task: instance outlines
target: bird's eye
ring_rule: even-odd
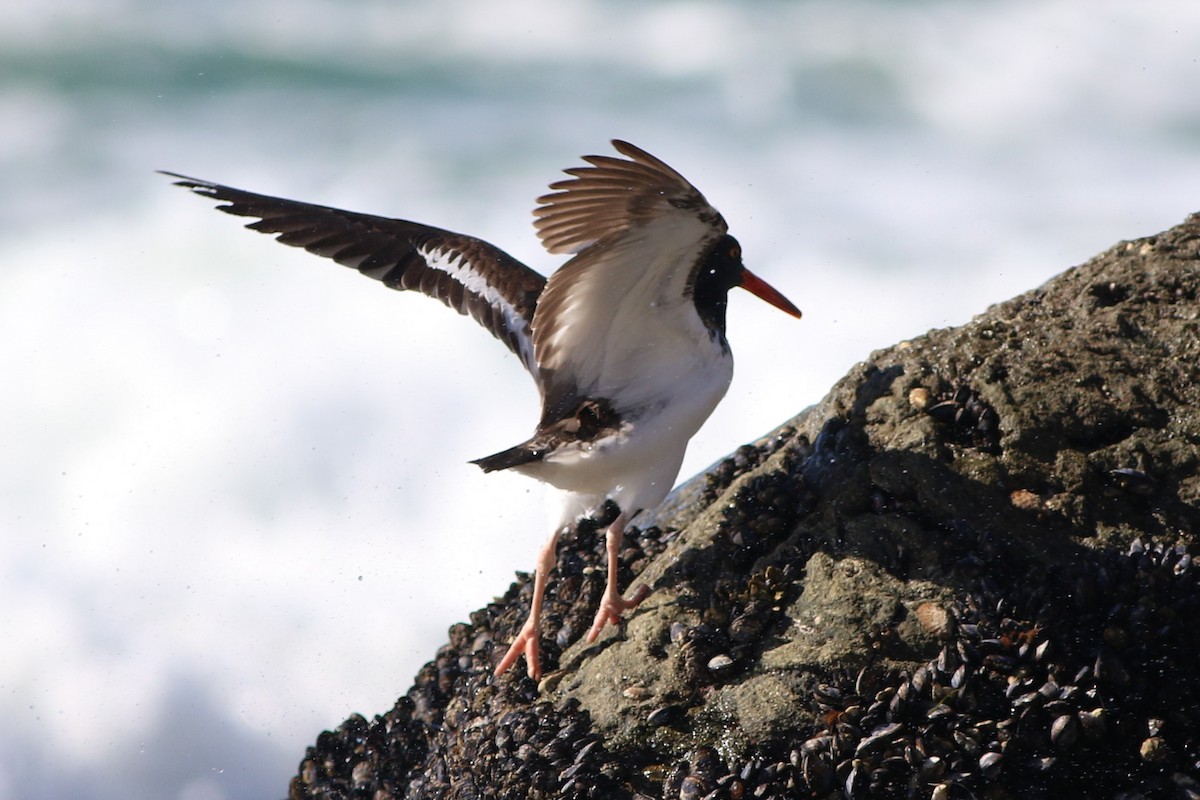
[[[734,244],[729,247],[728,255],[731,260],[739,260],[741,257],[741,250],[739,245]]]

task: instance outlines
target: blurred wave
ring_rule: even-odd
[[[282,795],[307,742],[351,713],[385,711],[453,623],[503,590],[515,569],[528,570],[545,528],[537,488],[515,476],[483,476],[463,462],[522,440],[536,420],[536,397],[520,368],[486,335],[422,298],[395,295],[342,269],[248,233],[152,172],[164,168],[279,195],[413,219],[480,235],[546,272],[558,264],[538,248],[528,212],[546,183],[615,136],[635,141],[685,173],[728,218],[754,269],[803,307],[801,324],[735,295],[729,321],[739,372],[727,400],[692,445],[684,477],[799,411],[870,350],[966,318],[1115,242],[1163,229],[1200,207],[1200,6],[1052,2],[609,2],[566,0],[412,2],[55,0],[0,7],[0,367],[7,389],[0,393],[0,618],[14,643],[0,653],[0,799],[151,796],[204,800]]]

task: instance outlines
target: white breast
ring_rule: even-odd
[[[596,506],[609,497],[627,512],[656,507],[674,485],[689,442],[725,394],[732,379],[733,363],[730,353],[706,335],[689,349],[658,347],[633,355],[644,367],[654,367],[650,371],[632,370],[641,380],[635,384],[625,383],[622,401],[613,400],[624,422],[619,434],[592,442],[560,448],[539,461],[515,469],[578,496],[574,504],[582,507]]]

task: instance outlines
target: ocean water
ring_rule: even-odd
[[[542,489],[516,476],[484,475],[464,462],[523,440],[537,418],[536,393],[518,364],[486,334],[431,300],[390,292],[350,271],[248,232],[153,172],[163,168],[273,194],[417,220],[482,236],[547,273],[560,261],[541,252],[530,222],[534,198],[584,153],[607,152],[610,137],[628,138],[681,170],[725,214],[753,269],[805,310],[799,323],[744,294],[732,299],[728,333],[739,364],[731,393],[692,444],[683,479],[819,399],[835,380],[874,349],[968,318],[1115,243],[1169,227],[1200,206],[1200,6],[1186,2],[733,2],[554,0],[412,2],[47,0],[0,7],[0,540],[0,798],[145,797],[208,800],[282,797],[308,742],[350,714],[386,711],[454,623],[505,590],[515,570],[528,570],[548,526]]]

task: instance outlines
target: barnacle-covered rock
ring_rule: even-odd
[[[635,581],[654,590],[640,607],[593,645],[580,642],[603,588],[603,542],[590,524],[565,538],[545,602],[542,661],[548,672],[540,687],[515,670],[496,680],[491,666],[523,622],[531,591],[528,578],[459,625],[394,709],[369,721],[358,716],[316,738],[291,785],[291,798],[719,798],[1200,797],[1200,313],[1200,217],[1168,232],[1119,245],[1029,293],[993,307],[970,322],[873,353],[816,405],[679,489],[656,513],[637,519],[621,554],[623,586]]]

